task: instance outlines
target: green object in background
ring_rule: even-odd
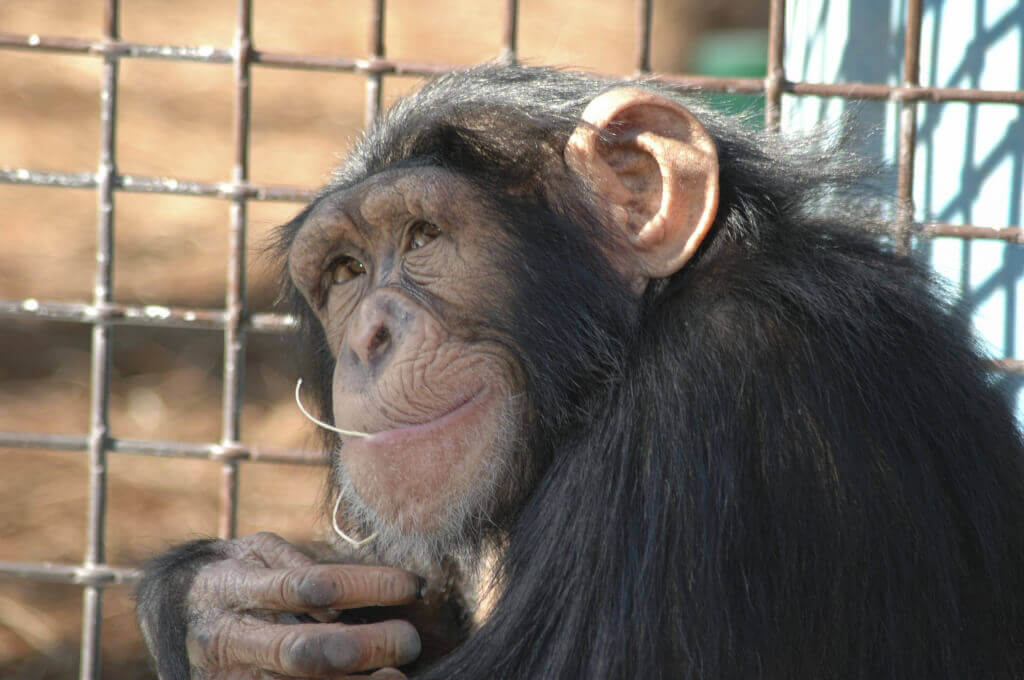
[[[697,42],[692,57],[692,72],[697,74],[724,77],[743,77],[764,78],[766,73],[768,36],[766,30],[753,29],[714,32],[706,34]],[[763,124],[764,104],[764,95],[747,95],[716,93],[707,93],[707,99],[714,108],[730,114],[745,114],[758,124]]]

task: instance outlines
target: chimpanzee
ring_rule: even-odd
[[[654,81],[614,81],[548,68],[487,65],[437,78],[398,103],[359,140],[330,184],[279,233],[286,292],[301,323],[303,374],[323,418],[354,433],[332,440],[328,507],[362,544],[356,565],[318,563],[275,535],[189,543],[153,560],[139,591],[138,616],[162,678],[321,677],[378,669],[376,677],[488,679],[547,678],[880,679],[1024,677],[1024,443],[1006,398],[999,393],[967,329],[921,265],[897,252],[862,190],[865,165],[834,142],[786,139],[718,114]],[[440,651],[410,667],[422,647]]]

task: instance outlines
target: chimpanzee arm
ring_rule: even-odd
[[[137,592],[137,612],[143,636],[156,665],[159,677],[165,680],[187,680],[190,676],[186,645],[187,626],[186,615],[186,599],[197,571],[206,564],[225,558],[228,551],[221,541],[205,539],[182,544],[151,560],[146,566],[144,575]]]
[[[297,621],[293,614],[307,615],[307,620],[330,621],[328,610],[407,604],[417,599],[422,583],[415,575],[391,567],[319,564],[276,535],[263,533],[229,541],[202,540],[179,546],[149,563],[138,591],[137,610],[143,634],[162,680],[227,677],[240,671],[303,677],[321,677],[409,663],[420,653],[420,640],[414,627],[406,621],[394,620],[355,625],[336,623],[280,623],[284,620]]]

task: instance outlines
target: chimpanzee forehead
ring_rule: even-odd
[[[436,167],[412,167],[387,170],[369,177],[358,183],[331,190],[316,200],[306,218],[303,229],[319,224],[341,221],[347,222],[366,238],[376,230],[385,229],[396,220],[411,215],[426,218],[432,214],[468,211],[474,200],[474,190],[470,184],[456,174]]]
[[[444,230],[467,224],[487,222],[480,193],[467,180],[452,172],[440,168],[419,166],[388,170],[371,176],[361,182],[328,191],[311,205],[290,245],[288,261],[292,279],[301,286],[304,280],[309,286],[323,271],[324,261],[341,253],[361,256],[393,250],[412,221],[419,219],[435,224]]]

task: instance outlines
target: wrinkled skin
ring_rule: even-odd
[[[288,262],[292,278],[321,322],[336,363],[333,379],[334,416],[337,427],[371,433],[371,437],[347,439],[339,452],[343,477],[352,483],[348,501],[363,510],[362,519],[375,532],[396,532],[404,537],[452,532],[467,514],[485,512],[521,418],[514,395],[519,391],[514,361],[500,344],[479,337],[479,314],[503,287],[494,260],[501,238],[468,183],[439,169],[420,168],[385,172],[350,189],[328,196],[314,208],[294,240]]]
[[[191,619],[187,643],[192,679],[226,679],[286,677],[347,677],[352,673],[372,669],[383,669],[372,677],[400,679],[403,675],[392,667],[413,661],[420,653],[420,641],[414,627],[406,621],[394,620],[362,625],[349,625],[333,622],[339,610],[370,606],[409,604],[417,599],[421,586],[420,579],[402,570],[379,567],[319,564],[274,534],[261,533],[224,543],[229,557],[206,565],[197,574],[188,597],[187,611],[202,612]],[[305,616],[312,623],[294,623],[296,614]]]
[[[437,556],[436,536],[459,537],[463,522],[487,512],[517,487],[507,476],[522,417],[516,397],[519,381],[516,365],[505,348],[478,333],[479,315],[503,287],[492,263],[499,236],[467,182],[436,168],[386,172],[353,188],[326,196],[310,213],[295,238],[287,261],[292,280],[320,321],[336,363],[333,379],[334,420],[338,427],[371,433],[367,439],[346,439],[338,455],[344,500],[379,537],[375,549],[398,564],[411,555],[422,560]],[[418,577],[402,570],[375,566],[319,565],[277,536],[259,534],[224,543],[229,558],[208,563],[196,573],[185,608],[188,625],[186,643],[193,678],[345,677],[350,673],[381,668],[372,677],[405,677],[392,667],[412,662],[420,653],[420,639],[410,622],[394,620],[352,626],[333,622],[338,610],[410,604],[420,589]],[[416,621],[419,630],[442,627],[435,622]]]

